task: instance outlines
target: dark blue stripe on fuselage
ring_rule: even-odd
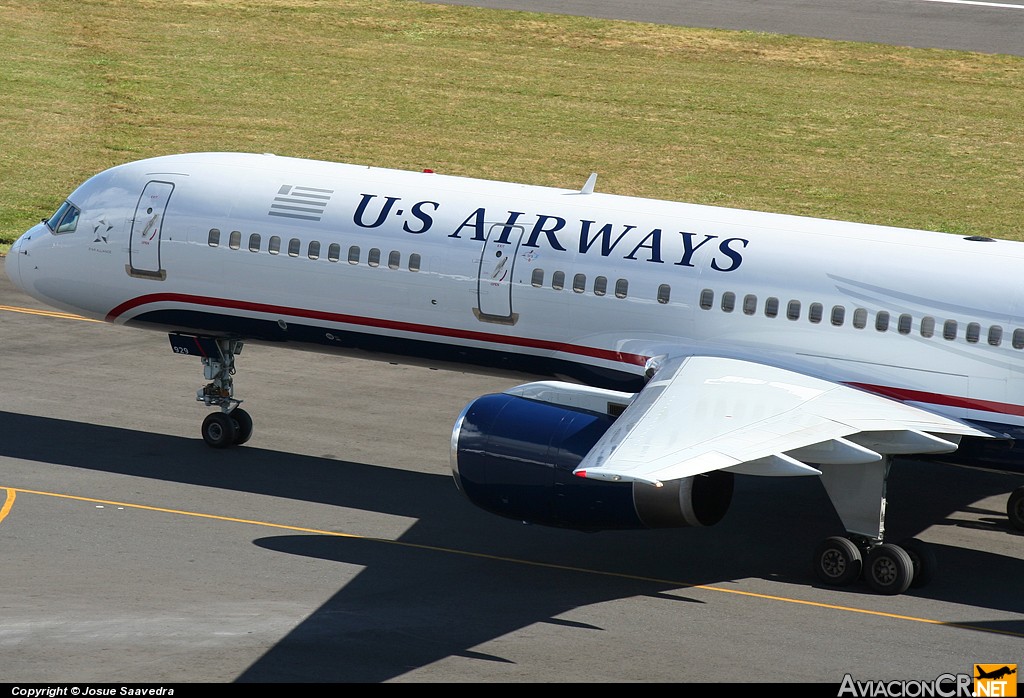
[[[1024,474],[1024,428],[1016,426],[976,420],[966,420],[984,429],[997,433],[1006,433],[1007,439],[989,439],[977,437],[965,437],[961,440],[957,450],[953,453],[922,457],[921,460],[931,460],[975,468],[1018,474]]]
[[[284,324],[269,320],[187,310],[168,309],[146,312],[127,321],[128,325],[192,334],[239,338],[250,342],[270,344],[291,343],[308,350],[323,351],[359,358],[399,362],[438,368],[468,370],[472,368],[489,373],[506,373],[535,378],[556,378],[576,380],[597,387],[628,392],[638,392],[643,386],[642,377],[628,372],[591,366],[570,361],[500,350],[341,330],[291,322]]]

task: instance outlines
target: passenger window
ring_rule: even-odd
[[[628,280],[619,278],[616,282],[615,289],[615,296],[618,298],[626,298],[628,294]]]
[[[594,287],[594,291],[595,295],[600,296],[606,295],[607,289],[607,278],[603,276],[599,276],[595,278]]]
[[[707,310],[713,307],[714,301],[714,292],[708,288],[701,291],[699,301],[699,305],[701,309]]]
[[[242,235],[240,231],[232,231],[229,236],[229,245],[230,249],[234,250],[238,250],[240,248],[241,236]]]
[[[777,317],[779,309],[779,300],[773,296],[766,299],[765,306],[765,315],[772,318]]]
[[[360,248],[357,246],[350,246],[348,253],[348,262],[351,264],[358,264],[360,256]]]
[[[1002,326],[994,325],[989,328],[987,340],[989,345],[998,346],[1001,344],[1003,331],[1001,327]]]
[[[210,229],[208,237],[208,245],[211,247],[218,247],[220,242],[220,230],[215,228],[214,229]]]
[[[969,343],[978,343],[980,336],[980,323],[972,322],[967,325],[966,332],[966,341]]]
[[[801,312],[801,303],[797,300],[791,300],[787,306],[787,319],[792,320],[798,320]]]
[[[816,324],[821,322],[823,318],[823,307],[821,303],[814,302],[809,307],[808,318],[810,322]]]
[[[280,237],[275,235],[270,237],[268,244],[268,252],[273,255],[277,255],[280,251],[281,241]]]
[[[328,260],[331,262],[338,262],[340,258],[340,245],[336,243],[329,244],[328,255]]]
[[[832,308],[831,315],[831,324],[834,326],[843,326],[845,319],[845,306],[837,305]]]
[[[552,276],[552,289],[557,290],[563,290],[564,286],[564,281],[565,277],[564,272],[560,271],[555,271]]]
[[[736,297],[734,292],[725,292],[722,294],[721,309],[725,312],[734,312]]]
[[[261,236],[256,233],[251,234],[249,239],[248,248],[250,252],[259,253],[261,246]]]
[[[301,244],[300,240],[296,238],[293,238],[289,240],[288,251],[289,256],[293,257],[297,257],[300,252]]]
[[[931,338],[934,334],[935,319],[929,316],[924,316],[921,321],[920,333],[922,337]]]
[[[1012,336],[1012,344],[1013,348],[1018,349],[1024,348],[1024,329],[1015,329]]]
[[[756,296],[752,294],[749,294],[744,297],[743,306],[743,312],[747,315],[752,315],[756,312],[757,304],[757,300]]]
[[[408,267],[409,271],[416,272],[420,271],[421,265],[421,255],[417,253],[412,253],[409,257],[409,262]]]
[[[866,327],[867,319],[867,310],[863,308],[858,308],[854,310],[852,321],[853,326],[858,329],[862,329]]]
[[[389,253],[388,266],[390,269],[395,270],[399,269],[400,265],[401,253],[398,251],[392,251]]]
[[[378,248],[371,248],[368,253],[368,265],[372,267],[378,267],[380,263],[380,259],[381,253]]]
[[[902,314],[899,316],[897,329],[899,333],[905,335],[910,333],[912,329],[912,317],[908,314]]]
[[[943,338],[947,340],[955,340],[957,336],[958,328],[957,320],[946,320],[943,326]]]
[[[311,241],[308,246],[307,251],[307,255],[309,259],[314,260],[318,259],[320,255],[320,250],[321,246],[319,241]]]
[[[660,303],[665,304],[669,303],[670,299],[670,286],[667,284],[663,284],[659,286],[657,293],[657,301]]]
[[[540,268],[535,268],[532,273],[531,280],[531,285],[535,287],[542,287],[544,282],[544,270]]]
[[[876,314],[875,325],[876,331],[884,332],[888,330],[890,315],[887,311],[879,311]]]
[[[573,291],[577,293],[582,293],[585,291],[586,283],[586,274],[579,273],[574,276],[573,281]]]

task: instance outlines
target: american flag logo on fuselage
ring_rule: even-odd
[[[282,185],[272,203],[268,215],[273,216],[305,220],[320,221],[334,190],[290,185]]]

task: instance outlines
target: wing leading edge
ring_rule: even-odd
[[[954,452],[962,436],[991,436],[963,423],[868,392],[780,368],[742,360],[697,356],[667,362],[573,471],[580,477],[619,481],[637,481],[659,486],[664,482],[722,469],[741,474],[776,476],[821,475],[820,467],[863,465],[881,462],[885,456]]]

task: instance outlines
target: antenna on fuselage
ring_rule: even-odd
[[[592,194],[596,185],[597,175],[596,171],[589,176],[589,177],[583,187],[579,193],[582,194]]]

